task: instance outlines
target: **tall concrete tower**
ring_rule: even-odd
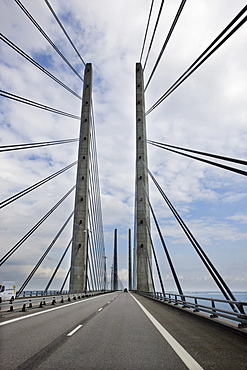
[[[92,64],[86,64],[84,75],[84,81],[82,105],[79,147],[78,160],[77,177],[75,201],[75,208],[73,230],[73,235],[71,263],[70,285],[69,289],[71,293],[81,292],[85,292],[87,288],[87,275],[88,253],[88,241],[90,234],[88,228],[88,198],[89,176],[90,152],[91,113],[92,91]]]
[[[148,231],[150,228],[150,212],[148,203],[146,197],[146,193],[149,197],[149,191],[147,167],[148,165],[147,154],[146,131],[145,105],[144,92],[143,71],[141,63],[137,63],[136,66],[136,194],[135,198],[136,222],[136,257],[137,291],[145,291],[149,292],[153,290],[151,275],[152,263],[152,257],[151,244]]]

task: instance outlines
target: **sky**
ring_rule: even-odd
[[[127,287],[128,273],[128,230],[134,228],[135,152],[135,63],[139,62],[151,1],[143,0],[49,0],[52,6],[86,63],[93,63],[93,100],[95,119],[108,277],[112,263],[114,229],[118,229],[118,256],[119,278]],[[241,159],[247,159],[246,98],[246,82],[247,28],[246,23],[190,77],[147,117],[147,138],[152,140]],[[245,291],[247,287],[247,229],[247,197],[245,177],[174,154],[148,145],[149,168],[202,247],[233,291]],[[245,6],[245,1],[188,0],[157,69],[146,92],[146,108],[149,109]],[[4,145],[75,138],[79,136],[79,121],[54,114],[1,97],[0,145]],[[81,102],[1,41],[0,77],[1,89],[76,115],[80,115]],[[0,197],[1,201],[42,179],[76,160],[78,148],[76,143],[50,147],[1,153],[0,170]],[[1,256],[6,253],[75,183],[76,171],[75,167],[45,185],[0,210]],[[61,59],[14,1],[1,0],[0,32],[80,95],[82,91],[82,82]],[[150,198],[161,227],[169,251],[184,291],[218,290],[155,188],[150,181]],[[74,192],[59,208],[20,248],[1,268],[0,280],[14,280],[20,286],[73,209]],[[65,37],[43,0],[22,0],[23,4],[79,73],[83,77],[84,66]],[[144,81],[148,79],[181,1],[166,0],[144,74]],[[72,234],[71,222],[26,289],[44,289]],[[174,292],[175,286],[154,226],[152,225],[153,238],[166,290]],[[145,58],[161,1],[155,1],[144,53]],[[59,289],[70,264],[69,254],[59,271],[58,277],[51,288]],[[154,268],[156,290],[160,288]]]

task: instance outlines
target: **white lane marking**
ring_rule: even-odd
[[[78,325],[77,327],[68,334],[66,335],[70,337],[71,336],[80,329],[83,325]]]
[[[99,310],[98,308],[98,312],[99,312],[104,308],[100,308]]]
[[[188,369],[193,370],[203,370],[203,369],[193,358],[168,332],[147,310],[130,292],[130,294],[132,297],[137,303],[146,315],[169,344],[181,359],[188,368]]]
[[[31,314],[13,319],[7,320],[9,321],[5,321],[1,323],[0,322],[0,326],[6,325],[14,322],[32,317],[50,312],[54,310],[57,310],[65,308],[69,306],[86,302],[89,300],[90,300],[102,297],[102,296],[96,296],[94,297],[88,298],[82,301],[78,301],[78,302],[71,303],[61,306],[49,309],[45,310],[47,311],[42,311]],[[113,294],[111,293],[106,293],[109,294]],[[102,295],[104,296],[106,295]]]
[[[110,302],[107,303],[110,304]]]

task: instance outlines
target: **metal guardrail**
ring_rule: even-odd
[[[34,297],[43,296],[64,295],[69,294],[69,291],[66,290],[62,291],[54,290],[51,290],[47,291],[23,291],[19,295],[17,291],[17,298],[26,297]]]
[[[52,306],[58,303],[61,304],[73,301],[92,297],[98,295],[109,293],[112,291],[93,291],[85,293],[68,293],[68,291],[63,291],[62,293],[58,291],[25,291],[20,296],[13,301],[5,301],[0,304],[0,308],[1,312],[10,312],[17,311],[25,312],[32,308],[42,308],[49,305]]]
[[[169,293],[153,292],[137,292],[137,293],[162,302],[169,304],[179,305],[183,308],[191,309],[195,312],[203,312],[209,314],[211,318],[215,318],[222,317],[222,318],[235,321],[239,323],[239,327],[247,327],[247,316],[246,312],[247,306],[247,302],[235,301],[218,299],[194,296],[186,295],[182,295]],[[219,304],[228,306],[232,309],[225,309],[217,307]]]

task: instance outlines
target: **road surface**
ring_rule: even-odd
[[[0,322],[1,353],[0,358],[1,369],[111,369],[115,370],[128,369],[219,369],[247,369],[246,347],[247,339],[227,331],[205,321],[176,309],[134,294],[118,292],[108,294],[66,304],[34,313],[27,313],[12,320]]]

